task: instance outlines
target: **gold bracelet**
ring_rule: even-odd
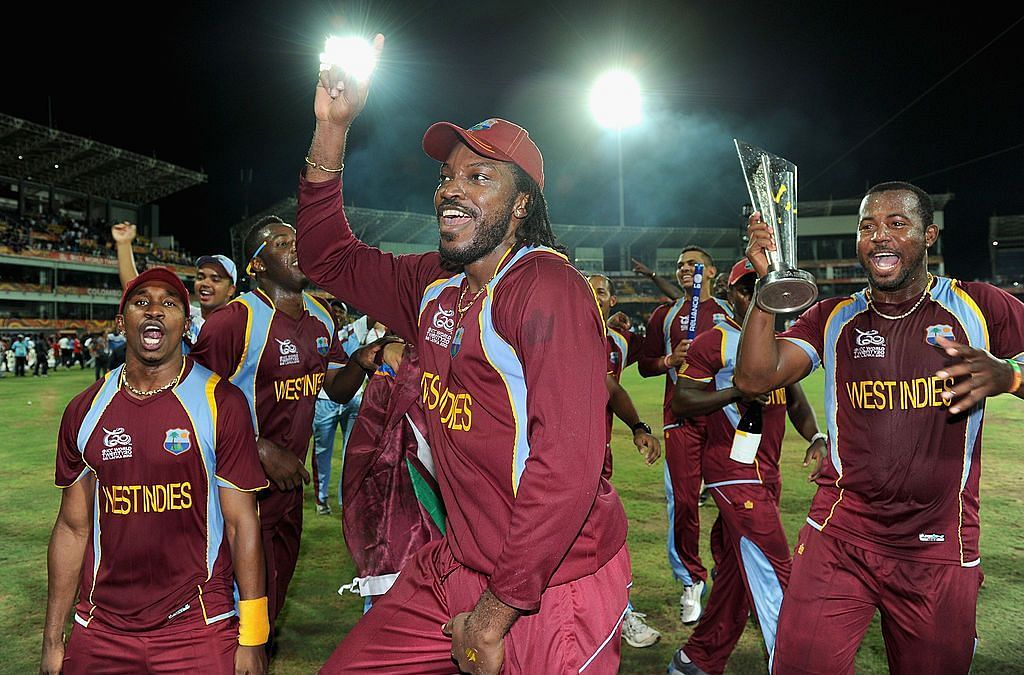
[[[257,646],[265,644],[269,638],[268,598],[264,596],[260,598],[238,601],[239,630],[238,643],[243,646]]]
[[[306,164],[312,168],[316,168],[325,172],[332,173],[341,173],[344,169],[344,163],[342,163],[341,167],[336,169],[329,168],[321,164],[318,164],[309,159],[308,154],[305,158]]]

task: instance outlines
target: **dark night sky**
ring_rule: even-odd
[[[926,13],[900,8],[897,3],[749,2],[363,2],[219,2],[214,9],[145,8],[121,14],[95,8],[56,11],[21,22],[32,45],[24,59],[7,63],[1,111],[206,173],[209,183],[160,200],[161,226],[194,253],[228,249],[228,229],[247,208],[240,172],[253,170],[247,205],[253,213],[293,193],[313,126],[312,93],[323,38],[330,32],[384,33],[388,39],[369,104],[350,135],[345,199],[360,206],[429,212],[437,166],[420,151],[421,134],[432,121],[447,119],[465,126],[496,115],[526,126],[545,155],[548,197],[554,222],[616,224],[618,203],[614,137],[594,124],[585,103],[590,83],[606,66],[623,65],[636,71],[645,93],[645,122],[623,133],[627,223],[639,225],[734,226],[746,193],[731,139],[739,137],[798,163],[801,200],[858,197],[869,184],[890,179],[912,180],[931,192],[956,193],[946,212],[947,270],[970,279],[987,259],[987,217],[1024,213],[1024,79],[1018,46],[1024,37],[1024,10],[982,11],[937,3]]]

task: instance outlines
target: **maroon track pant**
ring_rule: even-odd
[[[405,566],[394,586],[380,598],[343,640],[319,672],[323,674],[366,673],[421,675],[459,673],[451,657],[452,639],[442,634],[441,626],[458,613],[471,611],[488,584],[488,577],[460,565],[451,554],[446,538],[425,544]],[[519,618],[505,638],[504,674],[576,673],[610,675],[618,672],[620,657],[620,627],[627,605],[631,576],[628,549],[624,547],[596,573],[572,582],[549,587],[543,594],[539,611]]]
[[[66,649],[63,670],[64,675],[95,675],[137,673],[201,673],[215,675],[234,673],[234,656],[238,643],[238,621],[233,617],[207,626],[200,616],[198,621],[193,620],[146,632],[128,633],[103,629],[94,620],[88,628],[75,623]]]
[[[727,661],[746,626],[750,612],[755,611],[768,654],[772,651],[783,593],[789,581],[791,566],[790,550],[780,518],[778,506],[778,486],[771,487],[759,484],[737,484],[708,487],[718,506],[719,516],[711,530],[711,548],[716,564],[716,572],[709,601],[699,622],[684,647],[685,654],[703,670],[713,675],[724,671]]]
[[[822,673],[832,675],[853,673],[856,652],[877,608],[881,613],[881,626],[891,674],[914,675],[923,673],[966,674],[970,668],[976,643],[976,601],[982,577],[980,566],[966,567],[903,560],[873,553],[839,540],[808,525],[800,533],[790,582],[781,608],[773,671],[778,675]]]

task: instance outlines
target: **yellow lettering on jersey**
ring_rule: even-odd
[[[786,405],[786,395],[785,388],[780,388],[769,393],[769,397],[767,405]]]
[[[104,514],[126,515],[134,513],[162,513],[168,511],[187,510],[192,508],[191,483],[186,481],[178,483],[143,485],[122,485],[102,486]]]
[[[470,431],[472,426],[472,396],[467,393],[453,393],[445,387],[443,391],[439,376],[425,371],[421,378],[421,399],[427,411],[431,412],[436,410],[442,424],[453,431]]]
[[[948,407],[950,403],[942,399],[942,392],[952,387],[954,381],[950,378],[943,380],[933,376],[901,381],[890,381],[870,380],[849,382],[845,383],[849,400],[853,409],[876,410],[911,410],[932,407]]]
[[[274,382],[275,396],[277,401],[287,400],[296,401],[306,397],[314,397],[318,395],[323,383],[326,373],[310,373],[299,377],[280,380]]]

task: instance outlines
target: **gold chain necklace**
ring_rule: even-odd
[[[930,289],[933,279],[932,275],[928,272],[925,288],[918,300],[909,310],[899,315],[894,316],[885,314],[878,310],[874,305],[870,288],[866,293],[868,306],[872,309],[873,312],[882,318],[889,320],[900,320],[910,315],[922,304]]]
[[[185,360],[183,356],[181,368],[178,373],[168,384],[153,390],[144,391],[134,388],[127,380],[124,369],[122,369],[121,376],[121,384],[133,394],[139,397],[145,398],[153,396],[174,387],[179,382],[180,378],[183,373],[185,365]]]
[[[468,279],[467,284],[461,291],[457,305],[457,307],[460,317],[473,306],[482,293],[486,289],[486,285],[477,290],[473,295],[468,305],[464,306],[462,305],[468,290]]]

